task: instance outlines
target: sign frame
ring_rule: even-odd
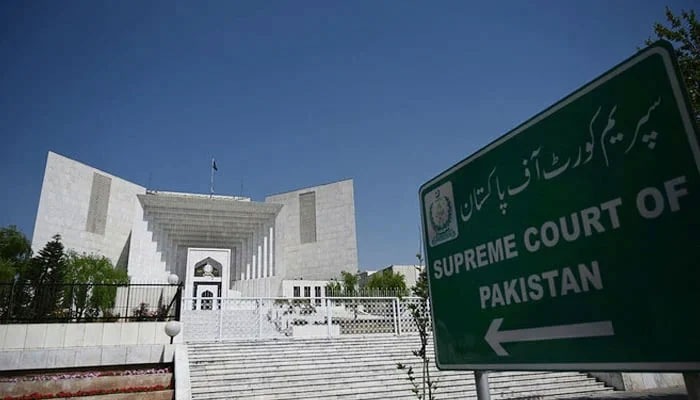
[[[432,327],[435,349],[435,362],[439,370],[473,370],[477,371],[490,370],[530,370],[581,371],[669,372],[700,371],[700,360],[689,362],[595,362],[564,362],[548,363],[544,362],[520,363],[491,363],[441,364],[437,355],[439,344],[435,321],[435,310],[433,306],[433,287],[428,256],[428,241],[424,200],[424,196],[428,188],[443,179],[558,111],[649,57],[655,55],[660,55],[679,111],[684,129],[697,171],[700,175],[700,148],[697,128],[693,116],[688,94],[671,44],[665,41],[659,41],[631,56],[557,102],[491,142],[487,145],[423,184],[418,190],[421,221],[421,232],[425,257],[425,264],[431,308]]]

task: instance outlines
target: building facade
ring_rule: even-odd
[[[216,297],[249,296],[279,296],[283,294],[286,281],[314,281],[314,285],[296,284],[302,286],[318,286],[318,282],[340,277],[340,271],[357,272],[358,266],[353,183],[351,179],[268,196],[262,203],[245,197],[154,191],[49,151],[32,242],[33,251],[38,251],[56,234],[60,234],[66,249],[107,256],[118,268],[126,269],[132,282],[165,282],[170,274],[176,274],[185,283],[188,295],[212,294]]]

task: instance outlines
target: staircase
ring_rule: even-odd
[[[405,372],[396,369],[397,362],[413,367],[419,382],[421,369],[420,360],[410,352],[419,347],[418,335],[398,336],[373,335],[322,339],[247,340],[243,341],[188,343],[192,395],[194,399],[415,399]],[[584,373],[574,372],[494,372],[489,375],[492,399],[527,398],[554,398],[613,391],[602,383]],[[434,365],[432,343],[428,350],[431,357],[430,377],[438,380],[435,399],[477,398],[472,371],[438,371]]]

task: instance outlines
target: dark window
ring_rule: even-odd
[[[202,299],[201,301],[201,309],[204,310],[212,310],[212,300],[210,299]],[[209,298],[213,297],[213,293],[211,291],[207,290],[201,294],[201,298]]]
[[[304,297],[311,297],[311,287],[309,286],[305,286],[304,289]]]
[[[299,195],[300,221],[300,240],[302,244],[316,242],[316,209],[315,192],[307,192]]]
[[[321,297],[321,288],[320,286],[316,286],[315,289],[315,297]]]
[[[294,286],[293,291],[293,296],[296,297],[300,297],[300,287],[298,286]]]

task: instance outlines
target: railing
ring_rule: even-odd
[[[280,298],[232,298],[199,297],[183,299],[182,316],[186,341],[239,339],[250,338],[316,337],[322,336],[327,337],[342,335],[388,334],[400,335],[418,332],[411,310],[412,304],[422,312],[429,312],[427,305],[423,304],[421,298],[373,297]]]
[[[160,321],[179,320],[183,286],[166,284],[47,284],[36,287],[18,282],[13,283],[0,283],[0,323],[95,322]]]
[[[364,288],[347,291],[343,289],[336,289],[329,287],[325,288],[326,297],[407,297],[412,292],[408,289],[401,290],[399,289],[382,289]]]

